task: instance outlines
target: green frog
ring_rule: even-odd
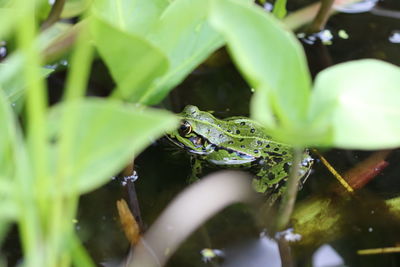
[[[253,185],[256,191],[263,193],[281,190],[287,179],[289,170],[293,159],[292,148],[288,145],[274,140],[266,134],[264,129],[254,121],[245,117],[232,117],[224,119],[217,119],[211,113],[199,110],[196,106],[188,105],[184,109],[179,115],[182,119],[179,128],[174,131],[167,133],[167,137],[175,144],[188,152],[192,157],[192,165],[193,171],[190,180],[192,181],[197,180],[202,171],[203,164],[208,164],[225,168],[237,168],[254,170],[255,176],[253,180]],[[313,160],[306,149],[303,154],[303,159],[300,167],[299,174],[304,181],[309,176]]]

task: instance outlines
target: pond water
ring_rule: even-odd
[[[400,242],[400,220],[392,216],[383,204],[384,200],[398,195],[400,186],[399,169],[400,152],[396,150],[389,154],[387,167],[360,191],[355,198],[346,201],[333,194],[329,189],[338,183],[318,159],[313,168],[313,172],[299,194],[299,202],[312,198],[331,198],[338,203],[338,212],[343,214],[344,222],[336,226],[340,229],[334,237],[327,240],[321,235],[320,242],[303,245],[294,245],[293,252],[298,266],[311,266],[314,252],[322,245],[330,251],[314,256],[315,266],[325,266],[317,262],[316,258],[335,259],[331,266],[400,266],[400,254],[367,255],[362,257],[356,253],[358,249],[389,247],[394,246]],[[340,12],[329,19],[322,39],[306,37],[301,38],[313,75],[331,65],[355,59],[368,58],[380,59],[400,66],[400,3],[394,1],[364,1],[375,4],[362,12],[346,11],[347,13]],[[215,111],[215,116],[222,118],[237,115],[248,115],[251,91],[227,57],[226,51],[222,50],[218,52],[218,60],[208,62],[197,69],[164,101],[163,106],[179,113],[186,104],[197,105],[200,109]],[[259,235],[264,231],[260,227],[255,209],[244,205],[235,205],[226,209],[208,221],[206,225],[190,237],[179,249],[166,266],[215,266],[221,259],[211,262],[206,262],[200,253],[204,248],[211,248],[223,251],[228,258],[227,262],[232,262],[230,254],[251,254],[264,242]],[[172,199],[187,186],[186,180],[191,171],[188,156],[174,147],[165,140],[157,140],[135,159],[135,167],[139,177],[135,184],[144,227],[150,226]],[[125,257],[129,249],[129,245],[120,226],[115,202],[122,198],[129,199],[128,188],[118,179],[110,179],[110,183],[95,191],[82,197],[77,220],[76,228],[89,252],[98,264],[110,266]],[[341,174],[374,153],[368,151],[329,150],[321,152]],[[92,93],[96,95],[106,95],[112,86],[111,79],[106,79],[104,66],[97,61],[94,67],[91,83]],[[15,263],[19,257],[19,253],[15,251],[15,235],[11,234],[6,242],[4,254],[9,255],[10,264]],[[50,76],[49,83],[52,88],[57,89],[63,81],[65,75],[61,72]],[[312,2],[300,0],[288,2],[289,11],[293,11]],[[59,98],[56,90],[51,90],[53,102]],[[243,266],[250,266],[250,261]]]

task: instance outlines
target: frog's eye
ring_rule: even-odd
[[[192,127],[187,121],[183,121],[180,126],[178,130],[179,134],[182,136],[186,136],[192,132]]]

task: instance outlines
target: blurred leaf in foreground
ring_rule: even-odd
[[[400,80],[400,68],[391,64],[378,60],[369,59],[354,61],[338,64],[319,73],[316,78],[312,99],[310,114],[310,121],[324,125],[330,129],[330,138],[325,140],[324,145],[350,149],[374,149],[391,148],[400,146],[400,92],[399,88]]]
[[[73,119],[69,132],[73,135],[69,140],[73,140],[66,164],[62,164],[63,172],[68,179],[65,189],[77,188],[79,193],[87,192],[96,188],[106,182],[123,168],[126,163],[167,130],[176,126],[177,120],[172,114],[162,111],[140,108],[113,100],[89,99],[70,103],[66,105],[61,104],[53,109],[49,118],[49,130],[58,137],[61,128],[60,112],[70,112]]]

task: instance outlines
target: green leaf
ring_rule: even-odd
[[[72,29],[73,25],[74,24],[62,22],[57,22],[43,32],[41,32],[37,39],[38,46],[43,50],[47,49],[50,47],[51,43],[55,41],[57,39],[65,34]]]
[[[175,0],[170,5],[168,0],[146,1],[142,0],[130,1],[121,0],[117,1],[106,1],[102,0],[97,2],[94,9],[97,19],[104,22],[99,28],[102,32],[101,38],[95,37],[100,53],[105,60],[118,84],[122,89],[125,98],[129,90],[136,91],[135,87],[122,86],[116,76],[120,71],[113,70],[110,61],[114,61],[113,65],[120,66],[119,61],[127,61],[129,66],[136,69],[127,75],[131,80],[135,77],[141,77],[139,71],[147,71],[146,64],[148,60],[137,62],[136,58],[140,59],[142,55],[146,55],[143,51],[143,46],[150,46],[149,50],[151,55],[155,56],[161,53],[167,57],[170,65],[166,72],[161,76],[153,75],[151,84],[147,83],[139,86],[140,92],[129,98],[132,101],[147,104],[155,104],[162,100],[169,91],[179,83],[214,51],[223,44],[221,37],[215,30],[210,27],[208,20],[209,0]],[[117,38],[116,34],[104,29],[105,20],[109,23],[108,28],[112,25],[119,30],[119,35],[129,32],[134,34],[136,39],[140,40],[139,49],[132,45],[132,38]],[[117,45],[118,56],[112,55],[107,59],[105,55],[111,47]],[[166,66],[158,63],[149,69],[157,70]],[[127,55],[137,52],[134,50],[138,50],[135,57],[127,59]],[[143,77],[150,82],[150,77]],[[101,46],[106,47],[101,51]],[[127,51],[120,47],[126,47]],[[126,67],[122,71],[126,73]],[[132,84],[131,81],[124,84]],[[160,51],[151,52],[156,49]],[[118,40],[118,44],[114,43]]]
[[[165,10],[151,32],[148,35],[149,40],[160,48],[167,56],[170,62],[170,67],[167,73],[155,82],[153,86],[148,91],[146,95],[141,101],[142,103],[155,104],[162,100],[169,91],[180,82],[213,52],[223,45],[222,37],[211,27],[208,21],[209,5],[209,0],[174,0]]]
[[[157,48],[141,37],[132,35],[121,31],[109,24],[99,18],[93,17],[91,21],[92,31],[95,44],[100,54],[106,63],[110,71],[113,78],[117,83],[119,92],[125,99],[129,98],[131,101],[136,102],[144,95],[147,89],[153,81],[167,70],[168,62],[164,54]]]
[[[74,102],[53,108],[49,120],[49,128],[51,133],[60,135],[61,126],[60,115],[66,112],[74,119],[71,128],[65,131],[73,134],[69,152],[66,162],[60,165],[65,169],[58,173],[64,173],[68,179],[64,186],[65,191],[76,189],[80,193],[90,191],[110,180],[112,176],[116,174],[136,155],[152,142],[166,131],[175,127],[178,121],[172,114],[162,111],[140,108],[114,100],[87,99],[80,101]]]
[[[8,218],[0,218],[0,244],[4,242],[3,241],[6,236],[12,225],[9,221]],[[1,266],[7,266],[6,264],[2,265],[2,260],[1,258],[0,265]],[[1,207],[1,203],[0,205]]]
[[[143,36],[144,36],[157,21],[162,12],[168,5],[170,1],[166,0],[117,0],[113,1],[105,0],[96,0],[94,4],[93,10],[95,14],[105,20],[110,24],[124,32],[128,32]]]
[[[239,68],[249,83],[257,90],[264,90],[268,92],[263,95],[269,97],[264,99],[265,104],[271,107],[282,128],[299,128],[304,122],[307,114],[310,86],[310,77],[305,56],[302,48],[292,32],[285,30],[283,25],[270,14],[253,4],[241,1],[227,0],[213,0],[211,19],[212,24],[223,34],[231,54]],[[257,119],[264,121],[262,116],[272,117],[272,114],[263,114],[258,112],[252,114]],[[263,101],[255,101],[259,106],[254,107],[253,110],[262,109]],[[268,128],[274,128],[276,124],[264,125]]]
[[[400,146],[400,92],[399,88],[400,80],[400,68],[382,61],[369,59],[353,61],[336,65],[320,72],[316,78],[311,104],[310,115],[310,123],[315,124],[313,128],[330,129],[329,137],[319,141],[322,145],[351,149],[376,149],[391,148]]]
[[[251,114],[256,114],[260,113],[263,115],[258,117],[258,121],[264,125],[268,125],[272,126],[273,129],[276,126],[275,119],[273,115],[273,111],[271,105],[271,103],[265,99],[271,99],[268,95],[268,91],[266,90],[256,90],[251,100],[250,111]]]
[[[20,16],[19,12],[14,12],[17,11],[13,8],[8,7],[4,8],[0,8],[0,26],[1,24],[0,31],[0,40],[3,40],[9,34],[13,27],[15,22],[19,17]]]
[[[61,18],[69,18],[78,16],[82,14],[90,5],[92,1],[93,0],[66,0],[64,7],[61,14]]]

